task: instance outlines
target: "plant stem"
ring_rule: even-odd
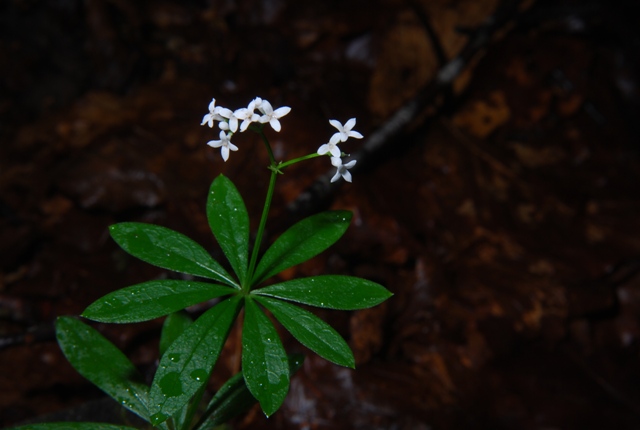
[[[313,153],[308,155],[296,158],[283,163],[277,165],[278,169],[282,169],[287,167],[298,162],[322,156],[324,156],[317,153]]]
[[[270,159],[271,165],[271,166],[275,166],[276,164],[272,149],[268,140],[262,129],[260,129],[259,134],[260,135],[267,150]]]
[[[253,276],[262,239],[274,191],[277,172],[276,163],[270,144],[268,140],[262,131],[259,132],[265,145],[271,161],[270,169],[271,173],[264,206],[251,256],[248,272],[248,282],[243,285],[243,290],[247,291],[251,288],[253,280]]]
[[[248,272],[248,281],[242,287],[244,291],[248,292],[252,286],[253,282],[253,277],[259,251],[274,191],[276,178],[282,169],[301,161],[318,157],[322,155],[315,153],[293,159],[283,163],[278,164],[275,159],[272,149],[268,140],[261,128],[256,130],[261,137],[264,144],[267,150],[270,160],[269,170],[271,171],[270,179],[264,206],[251,256]]]

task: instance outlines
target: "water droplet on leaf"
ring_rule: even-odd
[[[154,414],[150,417],[152,425],[156,426],[161,423],[167,420],[168,416],[162,413],[163,412],[159,412],[155,414]],[[162,405],[158,405],[159,408]]]
[[[182,395],[183,391],[179,373],[175,372],[172,372],[167,374],[160,380],[159,385],[163,394],[168,397],[176,397]]]
[[[193,380],[197,381],[201,381],[206,379],[208,375],[206,371],[203,369],[197,369],[193,371],[192,371],[190,375]]]

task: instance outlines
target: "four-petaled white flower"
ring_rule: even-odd
[[[345,164],[342,164],[342,159],[338,157],[331,157],[331,162],[333,166],[337,168],[335,175],[331,179],[331,183],[335,182],[342,176],[346,182],[352,182],[352,174],[347,170],[351,168],[356,165],[356,160],[352,160]]]
[[[268,122],[270,124],[274,131],[279,132],[281,129],[281,125],[278,119],[283,117],[291,111],[291,108],[286,106],[274,110],[271,104],[266,100],[261,101],[260,111],[264,114],[260,117],[259,122],[264,124]]]
[[[208,106],[209,112],[209,113],[204,116],[201,125],[207,124],[211,129],[213,126],[213,121],[215,120],[219,120],[223,119],[219,116],[218,111],[220,108],[215,106],[216,101],[214,97]]]
[[[353,137],[359,139],[363,138],[363,135],[356,131],[352,130],[356,123],[356,118],[351,118],[343,125],[339,121],[335,120],[329,120],[329,123],[339,131],[333,135],[328,143],[335,145],[339,142],[345,142],[349,137]]]
[[[225,133],[225,131],[221,130],[219,136],[221,140],[214,140],[207,142],[207,146],[208,145],[214,148],[221,148],[221,153],[222,157],[225,162],[229,159],[229,151],[237,151],[239,148],[230,142],[231,133],[229,134]]]
[[[335,143],[333,143],[329,142],[320,146],[316,152],[320,155],[324,155],[328,153],[330,153],[332,157],[338,157],[338,159],[341,155],[341,151],[340,150]]]
[[[250,124],[259,120],[260,116],[254,112],[254,108],[253,110],[250,103],[249,108],[241,108],[235,111],[234,116],[243,122],[240,125],[240,131],[243,132],[247,130]]]

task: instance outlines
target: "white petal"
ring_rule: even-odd
[[[223,121],[219,122],[219,128],[223,131],[228,131],[229,129],[229,125],[226,121]]]
[[[348,134],[345,132],[340,132],[342,133],[338,133],[340,134],[340,138],[341,142],[345,142],[348,138]]]
[[[339,179],[341,175],[339,169],[338,170],[333,177],[332,177],[330,182],[335,182]]]
[[[266,115],[270,115],[273,113],[273,109],[271,104],[266,100],[263,100],[261,106],[261,111]]]
[[[223,159],[225,162],[228,160],[229,156],[229,147],[225,146],[222,146],[221,150],[221,154]]]
[[[232,117],[233,116],[233,112],[230,109],[226,108],[220,107],[217,113],[223,117],[228,119]]]
[[[330,152],[330,145],[328,144],[323,144],[318,148],[317,153],[320,155],[324,155]]]
[[[277,132],[279,132],[281,129],[281,125],[277,118],[273,117],[275,118],[271,118],[271,119],[269,122],[272,128]]]
[[[236,109],[233,113],[234,116],[239,119],[245,119],[249,114],[249,112],[247,108],[238,108],[240,109]]]
[[[342,125],[339,121],[335,120],[329,120],[329,123],[340,131],[344,130],[343,129]]]
[[[329,144],[332,145],[336,145],[341,139],[341,134],[340,132],[336,132],[330,139]]]
[[[214,148],[218,148],[218,147],[222,146],[222,142],[220,140],[214,141],[213,140],[208,142],[207,141],[207,146],[208,145]]]
[[[238,149],[238,147],[233,144],[230,141],[228,144],[228,148],[232,151],[237,151]]]
[[[351,118],[345,123],[344,128],[346,130],[350,130],[354,127],[356,123],[356,119],[355,118]]]
[[[345,168],[350,169],[356,165],[357,160],[351,160],[351,161],[343,165]]]
[[[346,170],[342,173],[342,177],[343,177],[345,181],[350,182],[352,182],[352,177],[351,173],[347,170]]]
[[[348,136],[353,137],[359,139],[363,138],[363,135],[356,131],[349,131],[348,134]]]
[[[333,146],[329,151],[333,157],[337,157],[338,159],[341,155],[341,151],[340,150],[337,146]]]
[[[238,128],[238,120],[235,116],[231,116],[229,120],[229,127],[232,132],[237,132]]]
[[[214,97],[210,103],[209,102],[208,108],[210,112],[214,112],[213,111],[215,108],[215,104],[216,100]]]
[[[331,157],[331,161],[332,165],[339,168],[341,165],[342,167],[342,161],[340,158],[336,157]]]
[[[284,116],[290,112],[291,110],[291,108],[286,106],[278,108],[274,112],[274,116],[278,118],[280,118]]]

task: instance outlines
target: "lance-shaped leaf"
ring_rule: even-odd
[[[260,261],[251,285],[255,285],[280,272],[310,259],[326,249],[338,240],[347,229],[353,214],[348,211],[327,211],[309,217],[297,223],[286,231],[269,247]]]
[[[334,275],[312,277],[295,279],[254,290],[252,294],[274,297],[318,307],[343,310],[354,310],[372,307],[391,297],[392,293],[379,284],[357,277]]]
[[[241,302],[240,297],[236,296],[221,302],[203,314],[192,324],[173,342],[162,357],[151,387],[149,398],[149,411],[152,425],[158,425],[181,409],[190,399],[208,380],[212,369],[218,357],[239,310]]]
[[[267,417],[277,411],[284,401],[289,388],[289,374],[287,356],[276,330],[271,322],[249,295],[245,299],[245,313],[242,337],[242,367],[245,381],[249,390],[259,402],[262,409]]]
[[[184,311],[180,311],[168,315],[163,324],[159,345],[159,353],[161,357],[164,354],[168,348],[193,322],[192,318]]]
[[[95,321],[114,323],[130,323],[151,320],[183,309],[189,306],[206,301],[213,298],[235,293],[236,289],[221,285],[194,281],[172,280],[155,280],[138,284],[115,291],[104,296],[93,303],[83,312],[82,316]]]
[[[128,253],[148,263],[162,268],[215,280],[237,288],[237,284],[224,268],[211,257],[204,248],[189,238],[173,230],[163,227],[150,224],[130,222],[126,222],[110,226],[110,233],[113,239]]]
[[[146,420],[149,420],[148,405],[148,387],[142,382],[143,378],[125,355],[115,346],[94,329],[78,320],[70,317],[59,317],[56,322],[56,333],[58,342],[66,358],[79,373],[101,389],[107,394],[125,407]]]
[[[248,264],[249,230],[249,216],[242,198],[234,184],[226,176],[220,175],[211,183],[207,204],[207,216],[210,227],[215,237],[239,279],[242,285],[245,281]]]
[[[200,421],[194,428],[198,430],[209,430],[221,424],[225,423],[235,417],[246,412],[257,401],[248,390],[245,382],[243,373],[239,372],[228,380],[216,393],[208,405],[207,408]],[[291,377],[302,365],[305,357],[301,354],[288,354],[289,373]]]
[[[190,316],[186,312],[182,311],[168,315],[163,325],[159,345],[159,350],[161,358],[169,347],[193,322]],[[177,413],[172,416],[174,428],[179,430],[186,429],[191,422],[200,402],[202,395],[206,388],[206,383],[200,389],[191,399],[188,403],[181,408]],[[166,421],[162,426],[166,426]]]
[[[329,325],[311,313],[299,307],[283,301],[266,297],[255,296],[256,300],[272,313],[279,322],[302,344],[322,357],[332,362],[345,367],[355,368],[355,360],[352,352],[345,340]]]
[[[101,423],[85,422],[57,422],[55,423],[49,423],[33,424],[12,428],[12,430],[137,430],[133,427]]]

